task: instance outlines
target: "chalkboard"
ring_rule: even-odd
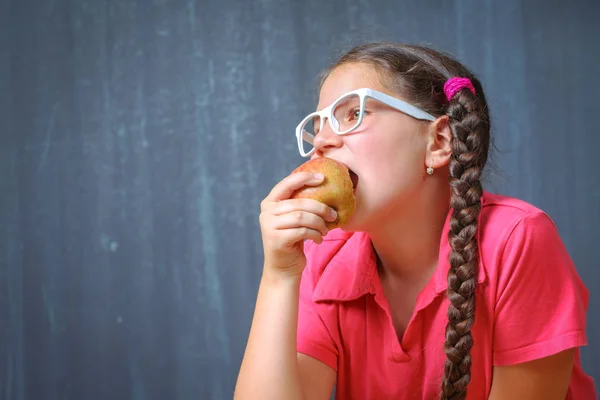
[[[457,55],[482,78],[491,105],[496,147],[487,189],[519,197],[545,210],[554,219],[591,294],[588,329],[589,346],[581,351],[585,370],[600,379],[600,273],[597,267],[600,217],[600,177],[596,154],[600,145],[596,117],[599,113],[599,2],[483,1],[364,1],[260,1],[100,0],[38,2],[13,0],[0,4],[0,400],[231,399],[250,324],[263,259],[258,219],[259,203],[272,186],[302,161],[297,153],[293,128],[315,105],[316,76],[343,48],[369,40],[390,40],[429,44]]]

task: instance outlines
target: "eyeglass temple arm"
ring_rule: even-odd
[[[303,130],[302,135],[303,135],[303,139],[309,143],[314,145],[314,135],[313,135],[309,133],[305,130]]]

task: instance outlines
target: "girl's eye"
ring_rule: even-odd
[[[349,119],[351,120],[358,119],[360,116],[360,108],[355,108],[350,110],[349,111]]]

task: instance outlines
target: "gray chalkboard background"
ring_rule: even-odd
[[[555,221],[591,293],[588,330],[590,345],[582,351],[584,367],[600,380],[600,274],[599,270],[600,178],[598,162],[600,102],[600,1],[464,1],[178,0],[57,0],[53,1],[5,0],[0,1],[0,400],[230,399],[252,315],[263,253],[258,222],[259,203],[274,184],[301,162],[295,147],[294,128],[299,119],[314,108],[315,75],[342,49],[364,40],[379,39],[427,43],[456,54],[482,78],[491,104],[496,138],[495,171],[490,176],[488,189],[523,198],[546,210]]]

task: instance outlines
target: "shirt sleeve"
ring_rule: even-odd
[[[307,265],[303,273],[300,288],[298,318],[297,341],[297,351],[319,360],[327,365],[336,371],[338,370],[338,350],[334,340],[320,312],[335,306],[330,304],[318,304],[313,301],[313,292],[319,275],[317,266],[310,263],[310,253],[314,248],[310,246],[306,246],[307,260]]]
[[[551,355],[569,348],[587,345],[585,330],[588,292],[583,284],[554,224],[544,212],[536,212],[525,217],[517,223],[507,242],[500,261],[494,327],[494,346],[493,353],[494,365],[499,366],[525,362]]]

